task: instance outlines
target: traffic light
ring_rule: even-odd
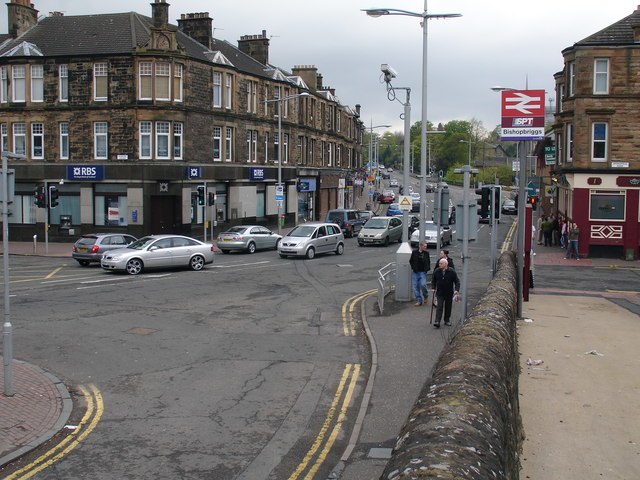
[[[197,187],[197,203],[200,207],[201,206],[205,205],[205,187],[206,186],[202,185]]]
[[[538,198],[537,196],[529,196],[528,199],[528,203],[530,203],[532,207],[532,210],[535,211],[537,210]]]
[[[49,189],[49,206],[50,208],[54,208],[58,206],[59,202],[59,192],[57,187],[55,186],[50,186]]]
[[[501,207],[501,186],[494,186],[494,211],[495,209],[494,218],[498,221],[500,217]]]
[[[488,217],[490,212],[490,201],[491,191],[490,187],[483,187],[475,190],[475,193],[481,197],[477,201],[479,206],[478,213],[482,218]]]
[[[215,192],[208,192],[208,206],[213,206],[215,203]]]
[[[47,200],[44,186],[37,186],[34,192],[34,202],[37,208],[46,208],[47,206]]]

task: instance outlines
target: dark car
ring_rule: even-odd
[[[325,221],[328,223],[336,224],[340,226],[345,237],[354,237],[359,232],[366,221],[366,219],[360,216],[357,210],[343,209],[334,209],[328,211]]]
[[[128,234],[108,233],[97,233],[95,234],[86,234],[79,238],[74,244],[72,248],[72,258],[76,260],[82,266],[87,266],[91,263],[100,263],[103,253],[112,250],[125,247],[138,239]]]
[[[511,214],[516,215],[517,213],[516,205],[515,204],[515,200],[508,200],[510,199],[506,200],[502,203],[501,212],[505,214]]]

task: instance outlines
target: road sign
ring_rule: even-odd
[[[284,199],[284,187],[281,185],[276,185],[275,196],[276,201],[283,201]]]
[[[399,203],[399,209],[402,211],[410,211],[412,207],[412,198],[409,196],[401,196],[400,195],[398,205]]]
[[[505,141],[532,140],[542,140],[544,137],[544,120],[545,110],[544,106],[545,96],[545,90],[503,90],[501,97],[501,115],[502,119],[501,126],[501,140]]]
[[[545,165],[555,165],[556,161],[556,147],[554,146],[545,146],[544,149],[545,161]]]

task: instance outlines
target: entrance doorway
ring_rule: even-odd
[[[149,229],[151,234],[159,234],[180,233],[179,231],[181,226],[179,221],[176,216],[176,211],[177,197],[171,196],[151,196],[151,203]]]

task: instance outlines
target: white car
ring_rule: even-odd
[[[437,225],[433,222],[429,221],[425,221],[425,241],[427,241],[427,245],[435,247],[437,246]],[[440,248],[451,244],[452,234],[449,226],[441,226],[440,244]],[[419,230],[418,228],[411,234],[410,241],[411,245],[415,248],[419,242]]]
[[[398,180],[396,179],[390,179],[389,184],[390,187],[398,187],[399,185]]]

